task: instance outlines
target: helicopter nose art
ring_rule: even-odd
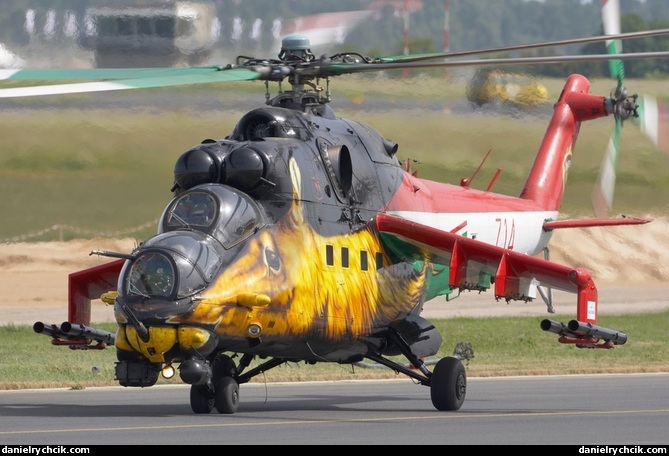
[[[209,354],[215,349],[216,339],[212,333],[201,328],[184,326],[153,326],[147,329],[149,336],[147,341],[143,340],[141,335],[133,326],[120,326],[117,331],[115,343],[118,349],[128,352],[134,351],[142,354],[151,362],[157,363],[167,362],[165,354],[178,345],[183,356],[193,356],[197,354]]]
[[[274,337],[311,336],[336,340],[368,334],[371,328],[387,323],[402,312],[409,313],[419,301],[425,286],[425,264],[414,267],[403,265],[393,266],[385,254],[377,233],[371,228],[360,229],[342,236],[323,236],[306,219],[307,209],[299,196],[303,180],[299,170],[291,160],[290,173],[295,194],[290,209],[276,224],[258,233],[247,241],[235,259],[220,273],[215,282],[202,293],[203,299],[185,321],[196,321],[202,324],[215,324],[217,333],[220,337]]]

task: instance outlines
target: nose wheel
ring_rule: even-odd
[[[234,414],[237,410],[239,403],[239,384],[231,377],[222,377],[219,381],[216,387],[214,403],[217,410],[220,414]]]
[[[239,386],[237,381],[233,378],[236,368],[234,361],[228,355],[218,355],[213,362],[212,373],[212,380],[206,384],[196,385],[191,385],[190,394],[190,402],[192,411],[197,414],[208,414],[215,408],[220,414],[232,414],[236,412],[239,404]]]
[[[190,403],[193,412],[197,414],[209,414],[213,409],[215,401],[215,397],[211,393],[207,385],[191,385],[190,394]]]

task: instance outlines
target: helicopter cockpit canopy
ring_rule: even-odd
[[[213,279],[223,257],[221,246],[212,238],[203,233],[193,232],[169,232],[155,236],[143,243],[135,261],[131,262],[122,276],[127,277],[120,289],[125,291],[127,297],[179,299],[189,296],[205,288]]]
[[[235,188],[220,184],[203,184],[194,187],[173,198],[164,211],[159,223],[158,234],[142,243],[134,253],[134,260],[127,263],[121,275],[120,290],[127,298],[135,299],[155,298],[169,300],[182,299],[203,290],[214,278],[219,269],[230,257],[226,252],[266,225],[264,212],[250,197]],[[173,306],[169,312],[175,312]]]
[[[244,193],[232,187],[221,184],[203,184],[192,188],[178,195],[169,203],[160,220],[158,231],[160,233],[178,230],[195,230],[208,234],[217,240],[228,250],[257,231],[265,225],[265,217],[263,212],[256,202]]]

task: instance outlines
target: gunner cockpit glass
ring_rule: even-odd
[[[138,258],[131,267],[128,277],[128,293],[132,295],[146,297],[159,297],[168,298],[172,296],[176,280],[175,271],[172,263],[167,256],[162,253],[154,252],[145,254]]]
[[[218,242],[206,234],[196,231],[176,231],[157,235],[143,243],[136,253],[136,259],[130,263],[124,281],[125,285],[124,290],[129,297],[142,298],[160,298],[168,300],[179,299],[190,296],[202,290],[213,281],[217,272],[224,260],[224,250]]]

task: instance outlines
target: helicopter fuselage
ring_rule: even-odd
[[[397,245],[379,234],[373,219],[381,211],[463,234],[506,248],[534,253],[548,242],[549,234],[539,238],[541,223],[557,214],[532,208],[532,202],[464,187],[421,180],[405,170],[396,157],[397,145],[367,125],[334,117],[329,110],[324,117],[286,108],[270,107],[253,110],[244,116],[230,136],[222,140],[206,140],[180,156],[175,165],[174,197],[160,218],[159,233],[139,246],[120,274],[115,312],[120,326],[115,344],[124,360],[137,352],[152,362],[165,363],[222,351],[315,361],[348,362],[372,352],[393,352],[385,337],[390,325],[420,313],[424,301],[454,291],[448,284],[448,268],[433,265],[429,252]],[[490,286],[490,279],[477,272],[478,279],[471,287],[481,290]]]

